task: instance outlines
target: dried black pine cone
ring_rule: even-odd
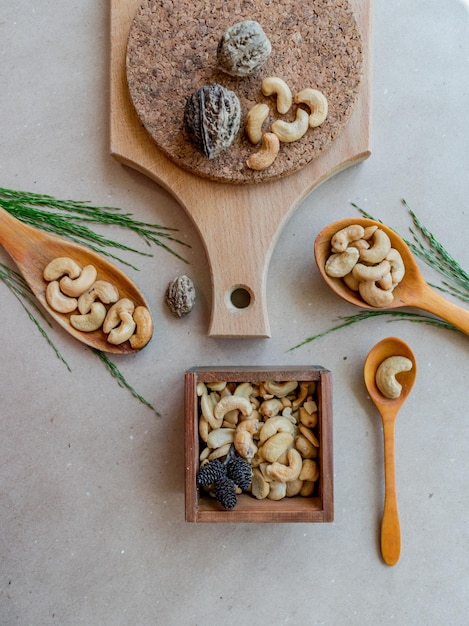
[[[223,463],[219,459],[215,459],[210,461],[202,467],[199,471],[197,475],[196,481],[198,485],[205,486],[211,485],[220,479],[225,477],[225,468]]]
[[[233,480],[234,482],[240,489],[245,490],[249,488],[252,478],[252,469],[250,464],[246,460],[241,457],[235,456],[228,461],[226,468],[227,476]]]
[[[230,510],[234,509],[237,503],[236,485],[231,479],[226,476],[224,476],[217,480],[214,486],[214,495],[217,500],[225,509]]]

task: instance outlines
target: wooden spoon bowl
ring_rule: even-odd
[[[349,218],[332,223],[323,229],[316,238],[314,248],[315,259],[319,270],[329,287],[338,295],[345,300],[364,309],[379,309],[368,304],[355,292],[348,288],[341,278],[330,278],[325,271],[325,263],[331,252],[331,239],[337,231],[352,224],[359,224],[364,227],[376,225],[388,235],[394,248],[401,254],[405,267],[405,277],[393,291],[394,300],[385,310],[403,307],[415,307],[442,318],[466,334],[469,334],[469,312],[454,304],[434,291],[426,282],[421,273],[414,257],[410,249],[401,237],[388,227],[379,222],[363,218]]]
[[[104,352],[119,354],[135,352],[129,341],[119,345],[114,345],[108,342],[105,334],[101,329],[91,332],[81,332],[71,326],[68,314],[58,313],[49,307],[45,295],[47,284],[43,277],[43,270],[50,261],[58,257],[70,257],[83,267],[91,263],[97,268],[98,278],[109,282],[116,286],[121,298],[128,298],[137,306],[142,305],[150,309],[143,295],[134,283],[119,269],[100,255],[85,247],[57,236],[46,233],[19,221],[0,207],[0,243],[15,262],[37,299],[47,312],[72,336],[89,346]]]
[[[381,550],[384,561],[389,565],[393,565],[398,561],[400,554],[400,527],[397,504],[397,495],[395,473],[394,433],[395,420],[402,405],[410,393],[416,378],[416,363],[414,355],[408,345],[398,338],[391,337],[382,340],[373,347],[366,358],[364,368],[364,378],[366,387],[371,398],[380,413],[383,427],[384,447],[385,498],[381,529]],[[392,356],[402,356],[408,358],[412,363],[412,369],[400,373],[395,377],[402,386],[402,390],[399,398],[391,399],[384,396],[378,388],[376,382],[376,373],[379,366],[384,360]]]

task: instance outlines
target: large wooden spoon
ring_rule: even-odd
[[[400,252],[405,266],[405,276],[401,283],[395,288],[393,301],[385,310],[408,306],[418,308],[442,318],[466,334],[469,334],[469,312],[452,303],[437,293],[427,284],[420,271],[413,255],[406,243],[393,230],[377,221],[361,218],[350,218],[331,223],[320,232],[315,240],[314,253],[318,268],[327,284],[343,299],[359,307],[366,309],[377,309],[365,303],[357,292],[350,290],[340,278],[331,278],[325,272],[325,263],[331,252],[330,240],[337,231],[351,224],[360,224],[365,227],[375,225],[387,233],[391,240],[392,246]]]
[[[382,340],[373,347],[366,359],[364,367],[364,377],[366,387],[371,398],[381,415],[383,428],[384,444],[385,498],[381,529],[381,552],[385,563],[392,566],[398,561],[400,554],[400,526],[398,513],[395,471],[394,428],[397,414],[412,389],[416,376],[416,364],[414,356],[410,348],[400,339],[391,337]],[[412,360],[412,369],[398,374],[395,379],[403,386],[399,398],[391,399],[384,396],[378,388],[376,382],[376,372],[380,364],[390,356],[402,356]]]
[[[89,264],[94,265],[97,270],[98,278],[108,281],[117,287],[120,297],[132,300],[136,306],[141,305],[146,307],[150,310],[143,295],[133,282],[120,270],[101,256],[85,247],[54,235],[48,234],[25,224],[11,216],[8,212],[0,207],[0,243],[15,262],[33,292],[46,311],[68,332],[78,340],[101,351],[120,354],[124,353],[135,352],[128,341],[119,345],[114,345],[108,342],[104,333],[101,329],[91,332],[82,332],[73,328],[69,321],[69,315],[59,313],[50,308],[46,300],[45,293],[47,284],[43,277],[43,270],[50,261],[58,257],[70,257],[83,267]]]

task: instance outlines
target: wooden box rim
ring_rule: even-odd
[[[334,514],[333,499],[333,440],[332,417],[332,375],[330,371],[321,366],[308,366],[279,367],[269,366],[244,366],[192,367],[185,372],[185,434],[184,438],[185,456],[185,519],[189,522],[267,522],[274,523],[297,522],[332,522]],[[207,497],[199,497],[196,481],[199,454],[198,411],[196,388],[198,382],[215,382],[221,380],[229,382],[257,381],[270,380],[278,381],[295,380],[318,382],[318,431],[320,442],[318,461],[320,465],[319,496],[285,498],[279,501],[265,500],[258,500],[247,494],[242,494],[235,509],[231,511],[224,511],[215,500]]]

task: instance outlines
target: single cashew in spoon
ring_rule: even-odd
[[[345,251],[351,242],[364,238],[365,230],[360,224],[352,224],[337,231],[333,236],[331,240],[331,251],[337,253]]]
[[[373,281],[365,281],[359,283],[359,291],[360,295],[365,302],[376,308],[384,308],[390,305],[394,299],[392,291],[382,289]]]
[[[296,104],[303,103],[305,104],[310,108],[309,125],[312,128],[318,127],[324,122],[327,117],[328,111],[328,102],[326,97],[321,91],[310,88],[306,88],[296,94],[294,100]]]
[[[402,390],[402,386],[395,377],[400,373],[411,370],[413,366],[412,361],[406,357],[396,355],[387,358],[380,364],[376,372],[375,379],[377,387],[384,396],[389,399],[397,399],[401,394]]]
[[[125,311],[121,311],[120,316],[121,322],[117,327],[112,329],[109,333],[107,339],[108,342],[114,345],[119,345],[130,339],[134,332],[136,327],[136,324],[133,318],[132,314]]]
[[[92,303],[97,299],[106,304],[115,303],[119,298],[119,293],[116,287],[112,284],[103,280],[97,280],[91,287],[78,298],[78,308],[81,314],[85,314],[90,311]]]
[[[88,313],[84,314],[76,314],[70,316],[70,324],[76,329],[83,332],[91,332],[97,330],[101,327],[106,315],[106,307],[100,302],[93,302]]]
[[[109,308],[103,325],[103,330],[107,335],[111,330],[119,325],[121,321],[121,313],[125,311],[126,312],[132,315],[134,311],[135,307],[134,303],[129,299],[125,298],[121,298]]]
[[[304,109],[297,109],[295,121],[291,122],[287,122],[283,120],[276,120],[272,125],[272,132],[275,133],[281,142],[288,143],[296,141],[303,137],[307,131],[309,126],[309,115]]]
[[[264,384],[265,389],[270,393],[278,397],[278,398],[282,398],[288,395],[295,390],[298,386],[298,381],[288,381],[281,383],[273,381],[265,381]]]
[[[60,280],[60,288],[65,294],[71,297],[78,297],[90,288],[96,280],[97,276],[97,268],[91,264],[84,267],[80,274],[77,278],[73,279],[68,276],[63,276]]]
[[[367,249],[362,249],[360,252],[360,260],[365,263],[374,264],[380,263],[382,261],[386,258],[391,249],[391,242],[389,236],[381,229],[377,228],[373,235],[372,245]]]
[[[392,248],[391,249],[385,259],[390,263],[391,268],[390,271],[392,282],[393,287],[400,283],[404,277],[405,273],[405,266],[402,257],[396,249]]]
[[[68,257],[57,257],[48,263],[48,264],[43,271],[43,276],[46,281],[50,281],[57,280],[63,276],[66,275],[73,279],[78,277],[81,272],[81,267],[72,259]]]
[[[262,138],[262,127],[269,114],[270,109],[268,105],[263,103],[257,103],[251,107],[246,115],[245,122],[245,127],[248,138],[251,143],[256,144],[260,142]]]
[[[295,431],[295,426],[290,420],[285,417],[281,416],[275,416],[270,418],[265,421],[260,430],[259,437],[260,443],[263,443],[278,432],[285,432],[289,433],[293,435]]]
[[[383,260],[376,265],[372,265],[368,266],[363,263],[358,263],[353,267],[352,274],[357,280],[362,281],[377,281],[383,278],[386,274],[390,272],[390,264],[387,260]]]
[[[147,307],[140,305],[134,309],[133,318],[136,325],[135,333],[130,338],[131,347],[136,350],[143,348],[151,339],[153,332],[153,322],[151,314]]]
[[[258,448],[254,442],[253,435],[259,432],[259,421],[256,419],[246,419],[238,424],[235,432],[234,433],[233,442],[236,450],[239,455],[248,460],[251,460],[256,455]]]
[[[260,171],[269,168],[275,160],[278,154],[280,146],[280,141],[276,134],[269,132],[263,134],[261,147],[259,151],[251,155],[246,162],[246,164],[250,169]]]
[[[261,88],[262,93],[266,96],[277,95],[277,109],[280,114],[284,114],[288,112],[292,104],[292,94],[290,88],[284,80],[278,77],[271,76],[266,78],[262,81]]]
[[[76,309],[78,302],[76,298],[71,298],[65,295],[61,292],[59,283],[56,279],[48,283],[45,294],[46,300],[49,306],[54,310],[61,313],[70,313]]]
[[[331,254],[326,261],[325,266],[325,271],[328,276],[336,278],[344,277],[351,273],[358,261],[360,254],[359,250],[354,247],[348,247],[345,251]]]
[[[266,470],[267,476],[276,481],[285,483],[294,480],[298,478],[302,469],[303,461],[299,452],[294,448],[290,448],[287,453],[287,458],[288,464],[286,465],[276,462],[273,463],[267,466]]]

